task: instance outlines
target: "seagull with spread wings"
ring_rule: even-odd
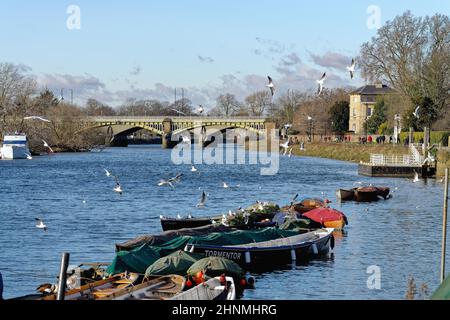
[[[326,72],[325,72],[320,79],[316,81],[318,85],[318,89],[317,94],[320,95],[322,93],[325,79],[326,79]]]
[[[272,97],[274,94],[275,90],[275,86],[274,86],[272,78],[269,75],[268,78],[269,84],[265,86],[268,87],[270,89]]]
[[[353,79],[355,71],[356,66],[356,62],[353,58],[352,61],[351,66],[347,66],[347,71],[349,71],[351,79]]]

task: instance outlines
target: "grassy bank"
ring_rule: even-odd
[[[395,146],[388,144],[365,144],[365,145],[350,143],[306,143],[304,151],[300,151],[299,145],[295,145],[293,149],[293,154],[301,156],[308,156],[333,159],[338,160],[354,162],[358,163],[362,161],[367,163],[370,159],[370,154],[387,154],[401,155],[409,153],[409,149],[401,145]]]
[[[441,177],[444,176],[445,167],[450,168],[450,149],[448,148],[445,149],[441,149],[438,154],[437,161],[438,159],[437,168],[437,174],[436,172],[437,177]]]

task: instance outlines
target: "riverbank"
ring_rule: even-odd
[[[400,144],[396,146],[389,144],[369,144],[339,143],[307,143],[305,146],[305,150],[300,150],[300,146],[298,145],[293,146],[292,154],[299,156],[307,156],[354,162],[357,163],[370,161],[370,154],[388,154],[401,155],[409,153],[409,149]]]
[[[445,168],[450,168],[450,148],[444,148],[439,151],[437,158],[437,169],[436,176],[439,177],[443,177],[445,173]]]

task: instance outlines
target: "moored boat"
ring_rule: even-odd
[[[5,160],[24,159],[32,159],[31,154],[28,146],[27,135],[20,133],[13,134],[8,134],[4,136],[3,141],[3,145],[0,149],[0,158]]]
[[[322,227],[331,228],[338,230],[342,230],[348,223],[347,216],[346,218],[345,214],[337,210],[330,208],[318,208],[310,211],[304,214],[303,213],[303,217],[311,220],[318,224]]]
[[[356,200],[355,188],[349,190],[345,189],[338,189],[336,192],[337,198],[341,200],[342,201],[351,201]]]
[[[234,281],[232,277],[214,277],[205,282],[202,283],[169,299],[170,300],[236,300],[236,289]]]
[[[373,202],[379,200],[378,196],[379,192],[375,187],[370,186],[368,187],[362,187],[356,188],[355,193],[356,197],[356,201],[361,202]]]
[[[330,228],[325,228],[302,234],[272,240],[254,243],[250,243],[239,245],[226,245],[222,246],[197,244],[186,244],[185,251],[201,253],[207,256],[213,256],[222,257],[236,262],[240,265],[246,268],[262,269],[276,265],[309,258],[309,257],[329,252],[330,247],[334,248],[334,241],[332,233],[334,229]]]
[[[195,228],[210,225],[215,223],[219,223],[222,217],[195,217],[173,218],[162,216],[161,215],[160,220],[163,231],[177,230],[187,228]]]
[[[375,187],[375,188],[377,191],[378,196],[381,197],[386,200],[387,199],[390,197],[390,188],[388,187]]]

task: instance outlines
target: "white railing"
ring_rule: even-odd
[[[370,165],[387,166],[396,166],[400,165],[403,166],[421,166],[424,160],[424,156],[410,155],[393,155],[375,154],[371,154],[370,159]]]

